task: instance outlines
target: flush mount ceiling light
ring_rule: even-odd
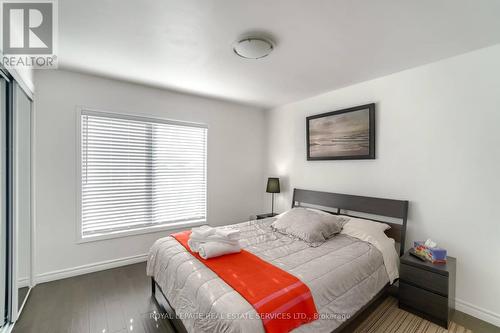
[[[233,47],[233,51],[239,56],[243,58],[250,59],[259,59],[267,56],[273,51],[274,47],[274,43],[270,40],[265,38],[259,37],[247,37],[242,39],[235,43]]]

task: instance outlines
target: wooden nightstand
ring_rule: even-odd
[[[269,213],[265,213],[267,214],[260,214],[256,215],[256,219],[259,220],[259,219],[263,219],[276,216],[278,214],[274,213],[275,214]]]
[[[452,257],[447,257],[447,263],[443,265],[434,264],[422,261],[406,252],[400,259],[399,300],[399,307],[410,312],[412,312],[433,322],[443,327],[447,328],[453,312],[455,308],[455,287],[456,259]]]

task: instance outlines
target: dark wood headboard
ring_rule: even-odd
[[[359,196],[344,194],[314,191],[299,189],[294,189],[292,203],[292,208],[305,204],[320,206],[325,210],[334,214],[339,214],[343,211],[348,211],[345,215],[356,217],[365,218],[373,221],[386,223],[392,227],[386,231],[387,236],[393,238],[399,245],[400,255],[404,255],[408,205],[408,201],[370,197]],[[401,224],[394,223],[362,216],[353,215],[354,212],[376,215],[382,217],[388,217],[402,220]]]

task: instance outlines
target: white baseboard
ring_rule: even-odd
[[[110,260],[89,264],[79,266],[60,270],[43,273],[36,275],[35,280],[35,284],[42,283],[62,279],[85,274],[109,269],[132,264],[143,262],[147,260],[148,253],[139,255],[116,259]]]
[[[22,278],[18,278],[17,285],[18,288],[28,287],[30,284],[29,277],[24,277]]]
[[[456,310],[463,312],[472,316],[500,327],[500,315],[462,300],[457,298],[455,300],[455,306]]]

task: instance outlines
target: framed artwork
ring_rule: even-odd
[[[375,159],[375,105],[374,103],[306,117],[307,154],[307,160],[336,160],[359,159]]]

